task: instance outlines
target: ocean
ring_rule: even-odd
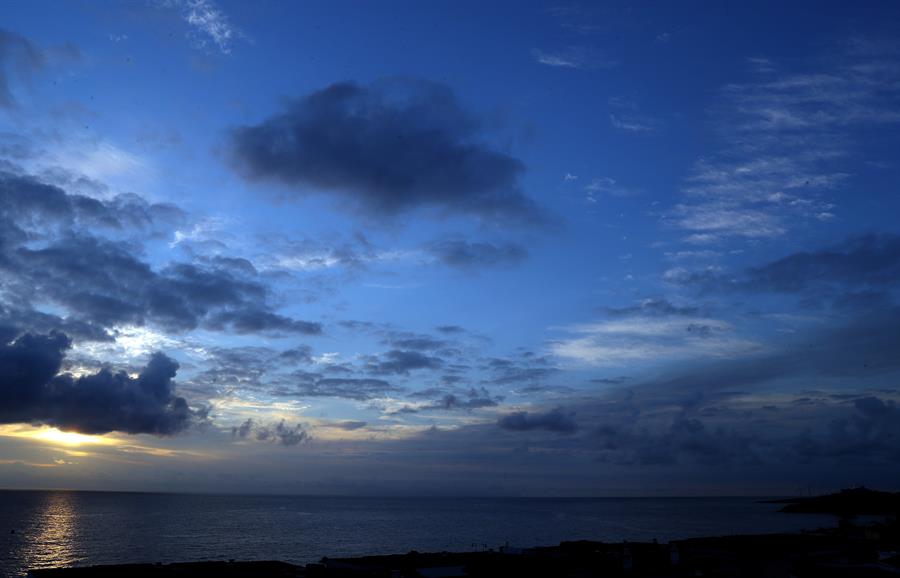
[[[777,505],[758,503],[758,498],[609,498],[585,499],[527,498],[389,498],[242,496],[55,491],[0,491],[0,576],[20,577],[30,568],[136,562],[274,559],[303,564],[330,557],[427,551],[478,550],[508,544],[515,546],[554,545],[564,540],[585,539],[613,541],[669,540],[696,536],[787,531],[835,525],[831,516],[781,514]]]

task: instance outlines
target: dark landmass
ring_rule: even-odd
[[[842,516],[865,515],[884,515],[897,516],[900,512],[900,493],[871,490],[864,487],[849,489],[844,489],[837,493],[821,496],[767,501],[770,503],[782,503],[787,504],[780,511],[791,513],[822,513]]]
[[[747,535],[680,540],[667,543],[609,543],[589,541],[564,542],[554,547],[514,548],[506,547],[480,552],[452,553],[418,553],[350,558],[323,558],[319,563],[301,566],[278,562],[211,562],[102,566],[62,569],[34,570],[29,575],[34,578],[188,578],[205,577],[228,578],[356,578],[543,577],[609,577],[680,578],[689,576],[751,578],[858,578],[900,576],[900,524],[893,519],[862,526],[843,521],[838,528],[791,534]]]

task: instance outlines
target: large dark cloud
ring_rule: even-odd
[[[192,410],[184,399],[175,395],[174,377],[179,364],[160,353],[155,353],[136,379],[123,371],[115,372],[105,368],[96,373],[78,376],[60,373],[65,354],[70,345],[70,339],[62,333],[40,334],[26,333],[13,339],[8,333],[0,347],[0,423],[26,423],[50,425],[64,430],[95,434],[117,431],[133,434],[142,433],[169,435],[182,431],[204,420],[204,412]]]
[[[523,168],[522,162],[483,143],[479,124],[460,107],[451,90],[443,85],[417,80],[394,80],[362,86],[348,81],[331,85],[292,102],[283,113],[271,117],[256,125],[237,128],[231,133],[230,146],[234,166],[246,179],[274,181],[285,185],[298,195],[326,192],[338,194],[372,215],[392,215],[422,207],[475,215],[488,220],[542,222],[546,218],[536,204],[520,190],[518,180]]]

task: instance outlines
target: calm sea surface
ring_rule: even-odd
[[[548,545],[571,539],[619,540],[666,540],[694,536],[785,531],[833,525],[832,517],[779,514],[776,506],[745,498],[665,499],[516,499],[273,497],[43,491],[0,491],[0,576],[20,576],[30,568],[132,562],[161,562],[221,559],[275,559],[298,563],[314,562],[323,557],[418,551],[466,550],[510,544],[519,546]]]

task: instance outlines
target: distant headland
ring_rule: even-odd
[[[900,492],[889,492],[873,490],[863,487],[857,487],[826,495],[776,500],[770,500],[766,503],[776,503],[787,504],[780,510],[789,513],[831,514],[840,516],[873,515],[897,516],[900,512]]]

